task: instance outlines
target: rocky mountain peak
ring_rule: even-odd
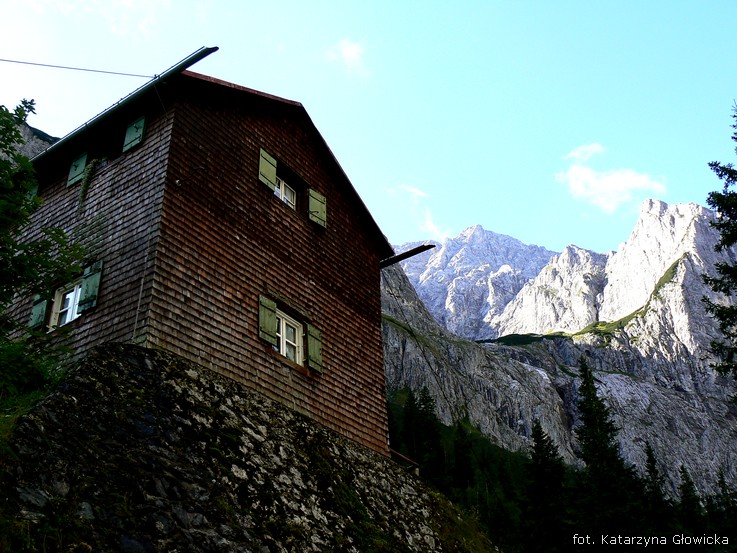
[[[571,245],[558,254],[537,246],[525,244],[511,237],[485,230],[479,225],[471,226],[454,238],[448,239],[431,255],[411,259],[402,264],[407,276],[437,321],[453,332],[470,339],[486,339],[512,333],[576,332],[595,322],[613,322],[630,316],[645,306],[666,277],[672,276],[677,264],[689,258],[696,269],[702,272],[728,254],[713,251],[720,236],[710,225],[715,216],[710,210],[695,204],[668,204],[654,198],[642,203],[638,220],[630,236],[617,250],[605,254],[593,252]],[[701,283],[687,293],[702,295],[709,293]],[[690,276],[689,282],[701,279]]]
[[[714,485],[714,476],[722,469],[731,481],[737,481],[733,457],[734,408],[729,399],[736,389],[732,382],[714,373],[709,343],[720,336],[719,329],[700,301],[704,295],[720,302],[702,279],[719,261],[737,262],[737,249],[715,252],[720,234],[711,226],[716,214],[696,204],[670,204],[657,200],[646,200],[630,236],[614,251],[604,254],[570,245],[558,254],[477,228],[446,241],[432,258],[410,260],[403,268],[423,303],[444,328],[436,331],[424,325],[422,340],[411,346],[399,327],[387,330],[385,338],[388,384],[392,387],[427,385],[438,403],[438,413],[448,421],[466,417],[505,448],[526,448],[532,421],[539,419],[568,461],[577,458],[576,427],[578,419],[576,397],[578,363],[585,356],[596,372],[598,391],[606,400],[620,429],[619,440],[625,461],[644,467],[644,442],[650,443],[666,469],[671,489],[677,489],[679,466],[686,466],[703,490]]]
[[[463,336],[494,337],[486,321],[501,313],[504,307],[518,292],[526,281],[538,274],[555,253],[540,246],[527,245],[512,237],[486,230],[479,224],[462,231],[457,237],[447,239],[435,249],[404,261],[402,267],[421,298],[435,318],[448,329]],[[400,252],[414,247],[415,243],[399,246],[395,249]]]

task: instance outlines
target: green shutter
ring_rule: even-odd
[[[102,269],[102,261],[100,260],[85,269],[83,277],[78,305],[76,313],[80,314],[96,306],[97,301]]]
[[[276,302],[264,296],[259,296],[259,337],[273,345],[277,345],[277,337],[276,333],[277,329]]]
[[[326,228],[327,219],[326,216],[326,197],[313,189],[309,189],[309,204],[308,208],[309,214],[309,219]]]
[[[73,184],[79,181],[83,178],[87,157],[87,153],[84,153],[75,160],[71,165],[68,178],[67,185]]]
[[[276,189],[277,183],[276,167],[277,163],[276,159],[269,155],[265,150],[261,149],[260,151],[259,172],[259,180],[267,185],[273,191]]]
[[[322,346],[321,333],[318,329],[307,323],[307,364],[310,368],[319,372],[323,372]]]
[[[122,151],[125,152],[137,145],[143,141],[145,126],[145,117],[142,116],[128,126],[126,132]]]
[[[48,303],[47,300],[42,299],[38,296],[35,296],[28,327],[32,329],[37,329],[42,327],[46,321],[46,312]]]

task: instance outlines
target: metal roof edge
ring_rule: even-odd
[[[215,52],[220,48],[216,47],[205,47],[203,46],[182,60],[159,75],[154,76],[151,80],[138,88],[123,98],[66,135],[32,158],[34,162],[87,129],[91,125],[101,119],[114,110],[131,102],[135,99],[142,95],[157,84],[172,76],[180,73],[189,67]]]

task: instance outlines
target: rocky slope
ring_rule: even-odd
[[[538,417],[569,461],[576,462],[576,378],[579,359],[584,354],[596,371],[600,392],[609,404],[618,423],[623,454],[628,461],[642,467],[644,442],[650,442],[669,476],[672,488],[677,484],[680,464],[686,465],[704,491],[712,486],[721,468],[734,483],[737,479],[731,447],[737,435],[734,407],[727,399],[735,391],[732,383],[718,377],[710,367],[709,342],[719,335],[713,320],[705,313],[700,297],[711,294],[700,278],[719,260],[735,260],[735,252],[715,253],[714,246],[719,237],[709,225],[714,213],[693,204],[671,206],[651,199],[642,206],[640,219],[630,238],[615,252],[603,255],[571,246],[554,257],[493,316],[491,307],[504,302],[487,296],[482,305],[463,312],[464,302],[451,293],[466,288],[473,299],[492,289],[474,274],[486,266],[482,243],[466,250],[456,239],[451,251],[463,252],[444,268],[438,251],[408,267],[407,279],[398,271],[385,273],[386,361],[390,387],[427,386],[438,402],[440,414],[448,421],[466,416],[500,444],[515,449],[528,447],[531,423]],[[445,325],[449,316],[474,320],[451,327],[464,338],[453,335],[448,329],[426,322],[434,318]],[[447,284],[437,300],[427,302],[427,311],[420,300],[432,291],[427,282]],[[507,338],[503,343],[479,344],[470,339],[517,334],[537,334]],[[410,288],[412,280],[419,289],[419,299]],[[540,336],[557,331],[568,336]]]
[[[680,465],[687,467],[701,492],[713,491],[719,470],[723,470],[731,482],[737,483],[733,445],[737,436],[736,408],[728,398],[737,391],[731,382],[715,375],[707,366],[678,349],[669,357],[649,358],[632,345],[632,338],[625,329],[612,329],[572,336],[518,336],[506,343],[480,343],[460,338],[435,323],[400,269],[384,270],[384,332],[387,384],[390,390],[409,387],[418,390],[426,386],[437,403],[437,414],[447,423],[466,418],[499,445],[512,450],[529,450],[532,423],[538,418],[569,464],[578,464],[575,431],[579,423],[577,399],[579,360],[583,355],[594,369],[600,395],[611,408],[614,420],[621,429],[618,436],[624,460],[644,470],[646,441],[653,447],[672,493],[678,486]],[[638,328],[648,323],[645,317],[634,323]]]
[[[10,450],[0,450],[0,551],[248,552],[371,551],[495,551],[470,520],[466,520],[447,502],[394,462],[329,432],[301,416],[203,368],[164,353],[132,346],[112,345],[97,349],[67,376],[59,388],[21,419],[10,440]]]

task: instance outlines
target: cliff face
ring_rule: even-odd
[[[466,417],[496,442],[511,449],[528,449],[531,425],[537,417],[569,462],[577,463],[577,396],[579,359],[584,355],[594,369],[600,394],[609,406],[620,430],[619,439],[624,460],[643,469],[645,442],[651,443],[673,490],[677,487],[681,463],[688,468],[702,493],[712,490],[721,469],[732,483],[737,482],[733,446],[737,433],[734,405],[728,399],[735,391],[734,383],[715,374],[710,365],[709,342],[720,335],[714,321],[704,310],[701,298],[705,295],[716,299],[700,278],[720,260],[734,261],[736,252],[714,252],[718,235],[709,225],[714,213],[693,204],[669,206],[654,200],[643,203],[640,220],[629,239],[616,252],[604,255],[571,246],[553,258],[515,294],[498,315],[484,319],[493,336],[530,333],[538,336],[513,336],[495,343],[476,343],[487,331],[472,331],[460,337],[429,320],[444,321],[448,315],[437,311],[438,301],[422,305],[424,281],[419,281],[419,298],[409,283],[420,268],[412,266],[407,279],[400,270],[385,273],[385,361],[389,387],[427,387],[437,402],[439,414],[448,422]],[[447,274],[436,251],[426,260],[426,281]],[[468,269],[452,287],[489,288]],[[460,313],[461,301],[453,300],[454,316],[477,319],[464,327],[479,329],[479,309]],[[485,267],[484,258],[462,260],[466,267]],[[540,336],[557,330],[569,336]],[[440,298],[451,297],[441,289]]]
[[[206,552],[413,551],[492,551],[492,546],[442,498],[431,492],[396,463],[333,434],[305,418],[207,370],[164,353],[131,346],[113,345],[96,349],[66,376],[61,386],[20,420],[2,457],[2,544],[10,551],[32,550],[34,545],[50,551]]]

